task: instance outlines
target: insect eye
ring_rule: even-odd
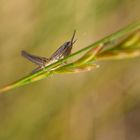
[[[70,45],[70,42],[67,42],[67,45]]]
[[[66,47],[70,45],[70,42],[65,42],[64,45]]]

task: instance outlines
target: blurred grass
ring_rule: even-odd
[[[76,75],[68,75],[54,76],[47,79],[23,88],[16,89],[0,96],[0,119],[1,123],[0,128],[0,140],[31,140],[33,139],[38,140],[43,139],[56,140],[86,140],[90,139],[103,140],[109,139],[118,140],[139,140],[140,138],[138,124],[139,126],[139,93],[140,89],[139,85],[140,81],[140,77],[139,72],[140,68],[139,64],[140,58],[135,58],[137,59],[102,62],[102,67],[94,72],[84,73]],[[8,1],[0,0],[0,17],[1,21],[0,26],[0,63],[1,71],[0,76],[1,78],[0,85],[4,85],[25,75],[34,68],[20,57],[19,52],[23,49],[39,55],[49,56],[59,45],[68,39],[74,29],[78,29],[78,41],[76,46],[74,47],[73,52],[82,48],[125,26],[139,19],[139,0],[124,0],[120,2],[116,0],[107,0],[106,3],[101,0],[95,1],[97,0],[80,1],[82,0],[71,1],[59,0],[61,1],[46,0],[34,1],[26,0],[22,1],[14,0]],[[128,112],[124,111],[128,108]]]

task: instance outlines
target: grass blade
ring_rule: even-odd
[[[116,51],[111,50],[105,51],[104,51],[98,55],[102,46],[107,46],[104,44],[107,44],[119,39],[123,37],[140,29],[140,22],[139,22],[132,24],[124,28],[119,31],[112,34],[92,44],[80,50],[61,60],[46,67],[45,70],[41,70],[33,74],[27,76],[15,82],[0,88],[0,93],[2,93],[9,90],[26,85],[45,78],[53,74],[58,73],[70,73],[81,72],[85,71],[90,70],[96,67],[98,65],[89,63],[90,62],[94,61],[95,59],[100,60],[107,58],[108,59],[112,59],[118,56],[118,54],[122,56],[121,51],[123,52],[123,57],[120,58],[123,58],[139,56],[140,54],[140,48],[137,47],[137,51],[132,47],[131,51],[130,49],[123,48],[119,49],[120,44],[113,47],[114,48],[118,48],[113,50],[119,50],[119,52],[117,55]],[[88,51],[85,55],[78,60],[70,64],[64,65],[66,66],[61,66],[61,65],[64,61],[74,57],[81,54],[87,51]],[[133,38],[127,40],[124,44],[133,44],[133,47],[136,42],[139,44],[139,37],[137,40],[135,36],[135,39]],[[125,55],[124,57],[124,53],[125,51]],[[94,49],[97,48],[99,49]]]

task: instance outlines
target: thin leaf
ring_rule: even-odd
[[[98,53],[97,58],[98,60],[113,59],[120,59],[131,58],[135,57],[140,56],[140,31],[138,31],[140,30],[136,31],[127,37],[117,44],[113,46],[109,49],[107,49],[99,54]]]
[[[54,74],[60,74],[73,73],[86,72],[94,69],[100,67],[98,65],[94,64],[85,64],[75,67],[75,64],[72,63],[61,67],[57,69],[52,72]]]
[[[104,45],[103,44],[99,44],[96,48],[93,48],[89,50],[86,54],[76,61],[75,61],[74,65],[77,66],[88,63],[94,60],[95,60],[96,55],[103,49]]]

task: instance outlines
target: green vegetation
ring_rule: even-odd
[[[8,90],[25,85],[29,84],[36,81],[40,80],[54,74],[65,73],[77,73],[91,70],[99,66],[94,63],[94,62],[99,60],[114,59],[119,59],[132,58],[138,56],[140,56],[140,30],[139,32],[140,27],[140,23],[138,21],[137,23],[130,25],[111,35],[106,37],[105,38],[94,43],[72,54],[71,55],[48,66],[44,69],[40,70],[40,71],[25,77],[20,80],[17,81],[2,88],[0,90],[1,93]],[[88,50],[82,57],[75,61],[71,63],[67,64],[63,66],[63,62],[80,54]]]

